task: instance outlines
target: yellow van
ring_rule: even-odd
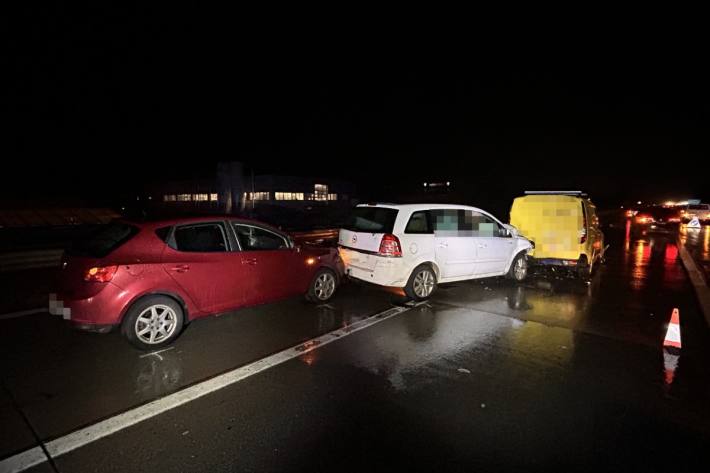
[[[591,275],[593,268],[603,258],[604,248],[604,236],[600,228],[595,206],[582,191],[526,191],[524,196],[515,199],[510,212],[510,223],[524,236],[534,242],[534,250],[528,261],[533,264],[560,266],[575,270],[579,276],[586,277]]]

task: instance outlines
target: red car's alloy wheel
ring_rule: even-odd
[[[177,326],[177,316],[173,309],[165,305],[157,304],[149,307],[142,311],[136,319],[134,328],[137,338],[142,342],[148,344],[158,344],[170,338],[173,334]]]

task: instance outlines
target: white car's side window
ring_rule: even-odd
[[[491,237],[506,236],[507,232],[500,224],[490,217],[477,211],[457,209],[438,209],[432,211],[434,232],[439,236],[476,237]]]
[[[432,225],[430,211],[426,210],[413,212],[405,229],[405,234],[431,234],[434,232]]]

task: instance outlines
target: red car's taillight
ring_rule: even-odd
[[[401,247],[399,239],[395,235],[389,234],[384,234],[382,238],[379,250],[379,254],[383,256],[401,257],[402,255]]]
[[[84,277],[84,281],[91,282],[101,282],[103,283],[111,281],[117,270],[119,266],[106,266],[104,267],[93,267],[86,271]]]

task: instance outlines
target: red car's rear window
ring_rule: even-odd
[[[101,258],[106,256],[119,247],[124,244],[137,234],[139,230],[137,227],[123,223],[111,223],[106,225],[103,225],[85,237],[73,242],[71,246],[67,249],[67,253],[74,256],[92,257]]]

